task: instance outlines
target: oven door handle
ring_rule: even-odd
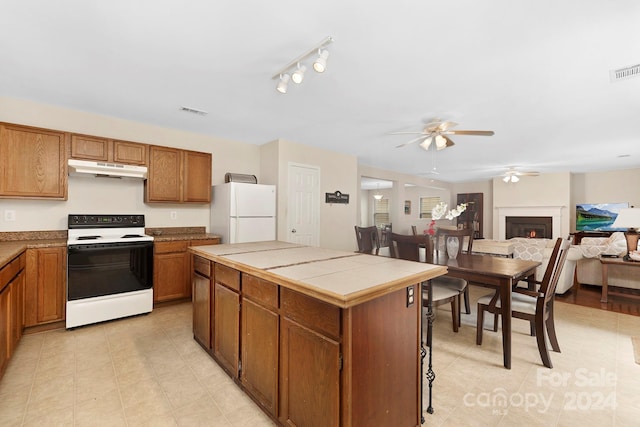
[[[115,243],[101,243],[73,245],[68,245],[68,254],[74,253],[92,251],[98,251],[118,249],[129,249],[144,248],[153,247],[153,242],[144,241],[146,242],[137,242]]]

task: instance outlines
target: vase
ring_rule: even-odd
[[[446,243],[447,253],[448,257],[451,258],[455,259],[456,258],[459,251],[459,241],[457,237],[447,237]]]

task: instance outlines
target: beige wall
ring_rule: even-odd
[[[320,247],[351,251],[357,248],[353,226],[356,224],[358,208],[359,182],[357,178],[357,157],[328,151],[284,140],[277,140],[264,145],[261,150],[263,156],[261,164],[261,168],[269,179],[277,176],[277,183],[279,191],[278,204],[277,236],[279,240],[287,240],[288,233],[287,210],[288,167],[290,163],[316,167],[320,170]],[[348,204],[333,204],[325,203],[325,193],[332,193],[338,190],[349,195],[350,199]]]

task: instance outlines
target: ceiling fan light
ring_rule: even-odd
[[[446,138],[440,135],[437,135],[435,138],[435,142],[437,150],[440,150],[446,148],[447,144]]]
[[[328,50],[324,49],[326,50],[319,50],[319,55],[316,59],[313,64],[313,67],[316,72],[321,73],[325,71],[326,69],[326,65],[329,54]]]
[[[288,84],[290,79],[290,75],[288,74],[282,74],[276,88],[277,91],[283,94],[286,94],[288,88]]]
[[[520,180],[516,175],[512,175],[511,178],[511,182],[516,183]]]
[[[507,183],[510,181],[510,176],[505,176],[503,179],[504,182]]]
[[[294,83],[299,84],[303,81],[305,72],[306,72],[306,66],[298,64],[296,69],[291,76],[291,79]]]
[[[424,141],[419,144],[423,149],[428,150],[430,146],[433,139],[433,137],[429,136]]]

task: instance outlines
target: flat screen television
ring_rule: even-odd
[[[629,208],[629,202],[624,203],[612,203],[590,204],[585,203],[576,205],[576,231],[624,231],[627,229],[617,229],[611,227],[621,208]]]

